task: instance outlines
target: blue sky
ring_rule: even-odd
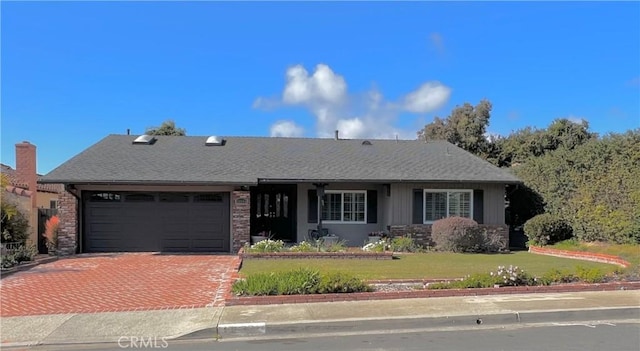
[[[38,146],[38,172],[46,173],[109,134],[140,133],[171,118],[190,135],[325,137],[337,128],[344,137],[414,138],[417,131],[436,116],[446,117],[456,105],[488,98],[494,106],[488,131],[503,135],[526,126],[545,127],[556,117],[585,118],[598,133],[619,132],[640,127],[640,2],[493,2],[315,3],[275,2],[1,2],[1,109],[2,163],[15,166],[15,143],[26,139]]]

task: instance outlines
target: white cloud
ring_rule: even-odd
[[[298,126],[295,122],[291,121],[282,120],[276,122],[271,126],[270,131],[270,135],[273,137],[302,137],[304,134],[304,129],[300,126]]]
[[[422,113],[431,112],[443,106],[448,100],[451,94],[451,89],[437,81],[423,83],[416,91],[411,92],[396,102],[387,101],[375,86],[365,92],[355,94],[348,92],[346,81],[344,77],[336,73],[327,64],[318,64],[311,75],[301,64],[287,68],[285,85],[280,99],[258,97],[253,104],[253,108],[266,108],[282,106],[303,106],[315,117],[316,136],[323,138],[332,138],[337,128],[341,138],[392,138],[396,137],[414,139],[418,130],[404,130],[395,126],[401,112]],[[301,136],[303,132],[301,127],[290,121],[277,121],[271,128],[271,136]]]
[[[422,85],[416,90],[408,94],[404,99],[404,107],[407,111],[417,113],[425,113],[433,111],[444,105],[448,100],[451,94],[451,89],[438,82],[427,82]]]
[[[330,67],[324,64],[317,64],[314,74],[310,76],[304,67],[300,65],[293,66],[287,70],[286,76],[287,82],[283,94],[283,102],[290,104],[307,104],[330,103],[334,104],[342,101],[346,95],[347,86],[343,77],[335,74]]]

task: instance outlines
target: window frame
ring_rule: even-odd
[[[332,194],[341,194],[340,208],[341,220],[329,220],[323,219],[323,214],[320,210],[320,217],[323,223],[330,224],[367,224],[368,211],[368,207],[367,190],[325,190],[325,195]],[[354,194],[364,194],[364,219],[361,221],[344,221],[345,209],[345,193]],[[324,208],[324,204],[322,207]]]
[[[427,193],[446,193],[446,218],[450,217],[449,214],[450,213],[449,202],[450,193],[469,193],[469,217],[464,218],[474,219],[474,215],[473,211],[474,199],[473,197],[474,193],[473,189],[423,189],[423,196],[422,203],[423,207],[422,214],[423,220],[423,224],[433,224],[436,220],[426,220],[427,198]]]

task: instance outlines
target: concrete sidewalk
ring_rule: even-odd
[[[622,291],[498,295],[391,300],[248,306],[236,306],[173,310],[54,315],[1,318],[2,347],[25,345],[84,343],[117,343],[120,337],[132,337],[182,339],[208,339],[219,338],[223,340],[251,337],[279,337],[304,333],[330,333],[369,330],[400,330],[404,329],[485,324],[504,324],[616,319],[640,319],[640,290]]]

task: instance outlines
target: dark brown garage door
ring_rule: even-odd
[[[95,191],[93,192],[83,192],[84,214],[83,233],[83,252],[123,252],[146,251],[181,252],[228,252],[230,248],[229,211],[229,193],[176,193]]]

